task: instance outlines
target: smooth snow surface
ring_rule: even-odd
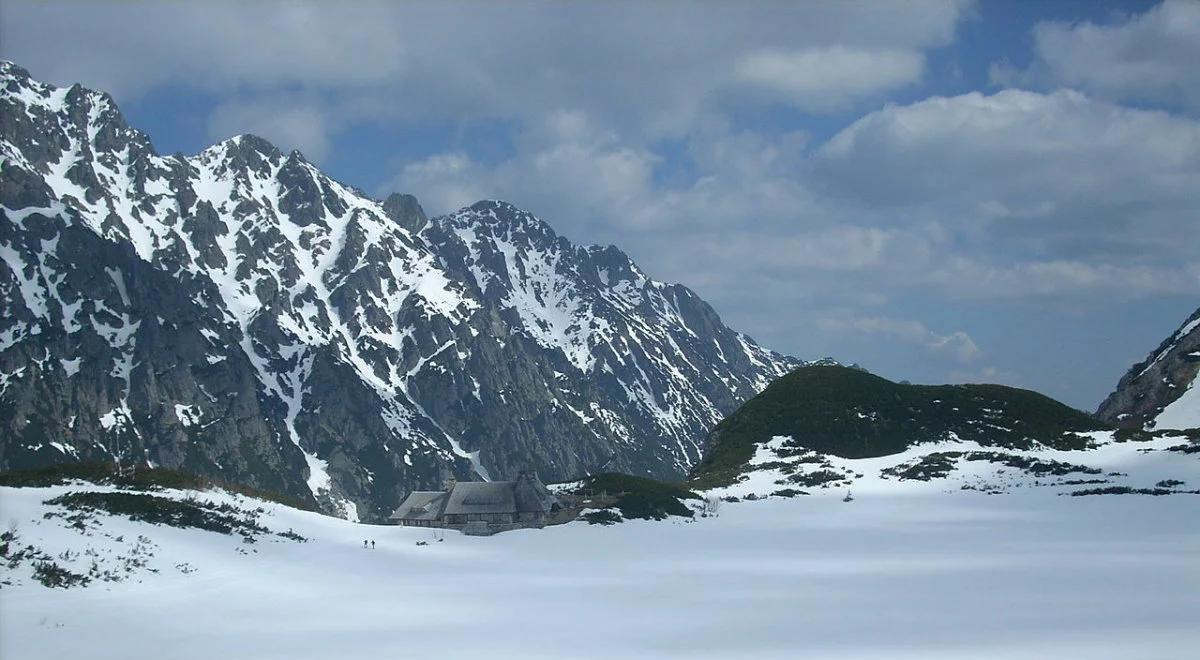
[[[1153,428],[1157,430],[1164,429],[1185,429],[1200,428],[1200,376],[1189,385],[1187,390],[1174,401],[1166,406],[1159,415],[1155,418]]]
[[[247,555],[237,537],[105,519],[109,533],[144,534],[157,545],[151,566],[162,571],[122,583],[56,591],[28,581],[0,589],[0,657],[15,660],[46,658],[475,658],[1185,658],[1200,646],[1200,497],[1192,495],[1067,497],[1036,490],[998,496],[912,492],[902,496],[862,495],[849,504],[829,496],[723,504],[717,518],[695,522],[630,522],[606,528],[579,523],[481,538],[448,533],[440,544],[430,530],[360,525],[268,504],[264,522],[274,529],[294,528],[310,542],[259,541]],[[38,543],[54,555],[84,538],[53,520],[42,520],[43,500],[63,492],[58,489],[0,489],[0,520],[15,522],[24,541]],[[196,570],[185,575],[173,567],[183,561]],[[376,540],[376,550],[362,549],[363,538]]]

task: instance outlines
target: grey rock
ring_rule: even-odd
[[[425,212],[415,197],[407,194],[393,193],[383,202],[383,209],[389,218],[412,233],[416,233],[422,230],[428,222]]]
[[[1196,379],[1200,369],[1200,309],[1197,309],[1184,323],[1141,362],[1132,366],[1120,380],[1116,388],[1099,406],[1096,414],[1100,418],[1125,428],[1153,430],[1157,416],[1165,407],[1179,398]]]

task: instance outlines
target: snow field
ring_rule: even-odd
[[[119,583],[58,591],[29,581],[0,589],[0,656],[7,658],[425,658],[513,657],[530,658],[882,658],[1182,658],[1200,645],[1200,524],[1200,498],[1191,495],[1058,497],[1044,489],[999,496],[964,493],[868,494],[846,504],[831,498],[773,499],[722,505],[717,518],[598,527],[579,523],[477,539],[447,532],[439,543],[431,530],[362,525],[270,504],[261,522],[274,529],[294,528],[308,543],[262,540],[246,555],[239,538],[106,518],[105,531],[151,537],[157,548],[151,564],[162,572]],[[15,521],[23,539],[54,553],[80,544],[80,534],[42,517],[42,501],[69,489],[0,489],[0,521]],[[187,575],[172,568],[181,561],[196,569]],[[376,540],[376,550],[362,549],[363,539]]]

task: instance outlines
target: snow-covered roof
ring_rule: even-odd
[[[447,500],[447,493],[442,491],[414,491],[408,495],[402,503],[391,515],[390,519],[423,520],[437,520],[442,516]]]
[[[438,491],[415,491],[409,495],[390,517],[397,520],[436,520],[447,514],[454,515],[467,514],[549,512],[558,500],[534,474],[524,474],[515,481],[483,482],[457,482],[450,492]]]
[[[449,514],[513,513],[517,511],[514,493],[514,482],[458,482],[450,494],[444,513]]]

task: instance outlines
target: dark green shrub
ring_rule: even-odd
[[[46,587],[57,588],[68,588],[74,586],[85,586],[91,581],[89,577],[81,574],[75,573],[51,561],[40,561],[34,564],[33,577]]]
[[[98,492],[77,492],[63,495],[46,501],[46,504],[62,506],[70,510],[107,513],[125,516],[133,520],[182,528],[193,528],[225,534],[237,533],[247,537],[257,534],[269,533],[268,529],[258,524],[252,512],[245,512],[227,504],[213,504],[187,500],[181,501],[151,495],[119,492],[104,493]]]
[[[804,487],[823,487],[827,484],[839,482],[847,480],[847,475],[829,470],[818,470],[813,472],[796,474],[789,477],[787,481],[793,484]]]
[[[685,500],[700,499],[699,495],[680,484],[616,473],[605,473],[584,478],[580,491],[593,494],[606,493],[617,498],[613,504],[626,519],[648,519],[661,520],[669,516],[692,517],[693,511],[684,504]]]
[[[609,525],[620,523],[624,520],[621,515],[613,511],[607,509],[588,512],[581,517],[590,524]]]

